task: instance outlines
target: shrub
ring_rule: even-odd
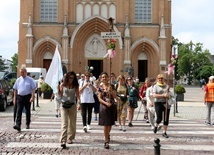
[[[41,91],[44,92],[49,92],[53,91],[51,87],[46,83],[43,83],[41,86]]]
[[[180,85],[176,85],[175,88],[175,93],[177,94],[181,94],[186,93],[186,90],[185,89],[182,85],[178,84]]]
[[[16,80],[16,79],[15,78],[11,79],[11,81],[9,83],[12,88],[14,84],[15,84]]]

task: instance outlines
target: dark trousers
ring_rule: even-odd
[[[31,101],[30,103],[31,94],[27,94],[29,95],[22,96],[18,95],[17,98],[17,112],[16,117],[17,115],[16,120],[16,125],[21,126],[22,122],[22,112],[24,107],[25,107],[26,113],[26,125],[30,125],[31,119]]]
[[[14,107],[14,122],[16,125],[16,121],[17,109],[17,104],[15,104]]]
[[[163,125],[168,125],[169,123],[169,119],[170,109],[167,109],[167,116],[166,113],[166,108],[164,107],[164,103],[160,102],[155,102],[155,109],[157,120],[156,118],[156,123],[159,124],[160,124],[162,120],[162,116],[164,115],[164,120]]]
[[[85,126],[88,124],[89,126],[91,123],[92,114],[92,110],[94,106],[94,103],[82,103],[81,106],[81,111],[83,126]],[[88,119],[86,123],[86,121],[87,117]],[[88,118],[87,116],[88,114]]]
[[[38,92],[40,98],[42,93],[41,88],[40,87],[39,89],[38,87]]]

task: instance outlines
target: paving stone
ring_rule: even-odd
[[[81,116],[79,111],[78,113],[77,122],[77,132],[74,144],[67,144],[68,148],[63,150],[60,146],[59,140],[60,132],[60,118],[55,118],[55,113],[54,104],[49,102],[49,100],[39,100],[40,107],[36,107],[32,114],[32,119],[31,128],[28,130],[24,129],[19,133],[13,129],[13,116],[12,107],[8,107],[6,112],[0,112],[0,121],[5,123],[3,127],[1,124],[0,131],[0,155],[18,154],[29,155],[55,155],[65,154],[82,155],[117,155],[121,154],[128,155],[154,155],[154,139],[159,137],[161,146],[161,154],[166,155],[190,155],[194,154],[203,155],[209,155],[214,154],[214,127],[204,125],[204,121],[206,114],[205,106],[203,104],[203,89],[192,87],[186,87],[185,102],[178,102],[178,113],[174,113],[173,108],[171,109],[170,120],[168,131],[169,138],[167,139],[162,137],[161,130],[154,135],[149,126],[143,119],[143,109],[140,109],[140,104],[135,111],[135,115],[133,123],[135,127],[126,127],[127,131],[125,132],[118,131],[118,126],[113,126],[111,134],[110,149],[108,150],[104,149],[104,144],[103,127],[97,125],[98,122],[93,120],[91,126],[94,128],[86,134],[82,130]],[[25,122],[25,114],[23,114],[23,125]],[[140,111],[138,116],[139,109]]]

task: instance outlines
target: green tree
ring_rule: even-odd
[[[8,68],[5,63],[5,62],[2,58],[1,56],[0,58],[0,71],[4,71]]]
[[[11,65],[12,69],[13,72],[17,72],[18,60],[18,54],[16,53],[11,57],[12,61]]]
[[[179,55],[178,64],[178,72],[180,76],[181,76],[188,75],[186,76],[190,75],[192,64],[190,59],[191,55],[191,53],[186,53],[180,57]]]
[[[198,43],[194,44],[191,40],[190,42],[186,44],[182,43],[179,42],[178,39],[172,38],[175,39],[171,42],[178,45],[178,53],[177,68],[177,72],[178,76],[182,76],[186,75],[187,76],[189,81],[187,82],[189,83],[194,79],[206,78],[210,76],[213,73],[214,69],[210,59],[211,54],[210,54],[209,50],[203,50],[203,45],[202,43]],[[207,73],[210,72],[210,74]]]
[[[199,80],[200,79],[206,79],[207,82],[208,80],[208,78],[212,75],[212,71],[214,68],[214,66],[212,65],[206,65],[202,66],[195,70],[197,71],[194,73],[196,73],[194,77]]]

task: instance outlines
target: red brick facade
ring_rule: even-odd
[[[116,55],[112,60],[111,69],[116,75],[123,74],[127,75],[131,65],[134,70],[133,75],[135,77],[139,77],[140,81],[144,81],[145,77],[156,77],[157,74],[162,73],[167,69],[167,65],[170,60],[171,44],[171,0],[151,0],[151,5],[151,23],[135,23],[135,0],[58,0],[57,5],[57,22],[41,22],[41,18],[40,14],[41,8],[40,0],[21,0],[18,51],[18,58],[19,66],[24,63],[29,67],[43,67],[48,69],[55,50],[56,45],[58,45],[63,64],[67,71],[73,70],[77,73],[81,73],[85,72],[85,66],[94,66],[93,72],[96,76],[103,71],[109,72],[110,68],[110,63],[109,59],[104,59],[103,57],[107,51],[104,40],[100,37],[101,32],[109,32],[109,23],[108,19],[111,17],[114,18],[113,32],[120,32],[122,37],[117,40],[116,47]]]

